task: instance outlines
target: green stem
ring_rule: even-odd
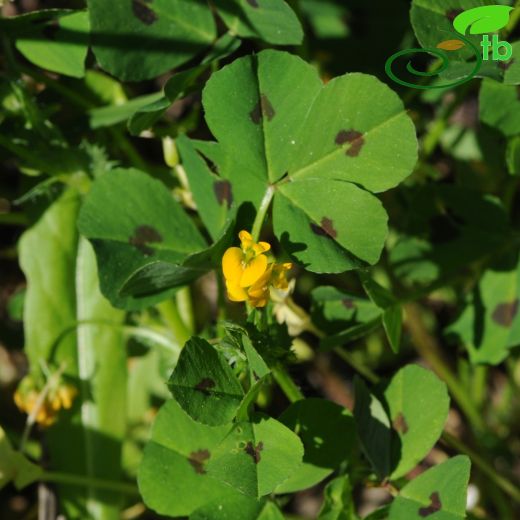
[[[517,25],[520,20],[520,0],[517,0],[514,6],[514,10],[511,12],[508,24],[506,26],[501,33],[501,37],[505,39],[513,32]]]
[[[176,302],[172,298],[157,305],[157,307],[166,324],[172,331],[179,345],[184,345],[190,338],[192,334],[182,319]]]
[[[373,372],[370,368],[365,366],[361,363],[354,359],[352,355],[341,347],[336,347],[334,350],[335,353],[356,371],[373,384],[377,384],[380,380],[379,376]]]
[[[284,393],[291,403],[301,400],[305,398],[298,386],[297,386],[284,367],[279,365],[272,369],[273,376],[276,381]]]
[[[268,210],[274,195],[275,188],[271,185],[269,185],[260,204],[259,208],[254,221],[251,233],[254,241],[257,242],[259,239],[262,227]]]
[[[96,478],[57,472],[44,472],[39,478],[40,481],[84,487],[88,487],[133,495],[140,495],[137,486],[128,483],[112,481]]]
[[[178,290],[176,294],[176,300],[178,308],[179,313],[188,330],[190,331],[190,335],[194,334],[195,328],[195,323],[192,300],[190,286],[185,286]]]
[[[482,473],[488,477],[504,492],[517,502],[520,503],[520,488],[510,481],[497,473],[493,467],[476,452],[467,446],[461,441],[445,431],[442,435],[442,440],[445,444],[461,453],[466,454],[479,469]]]

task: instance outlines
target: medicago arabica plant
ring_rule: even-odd
[[[511,41],[512,61],[483,65],[472,82],[458,83],[475,66],[470,49],[447,36],[460,12],[483,3],[476,0],[402,3],[325,0],[80,0],[67,2],[5,4],[0,21],[3,45],[0,82],[0,147],[3,172],[0,223],[10,234],[0,252],[5,291],[0,294],[0,312],[7,316],[0,330],[0,384],[7,398],[0,402],[0,505],[13,518],[84,519],[101,520],[168,517],[195,520],[398,520],[515,519],[520,515],[518,389],[520,331],[518,257],[518,194],[520,115],[517,28],[520,9],[502,8],[500,41]],[[407,89],[385,76],[385,62],[416,39],[425,54],[439,43],[450,64],[434,78],[435,63],[426,63],[418,85],[458,84],[454,89]]]

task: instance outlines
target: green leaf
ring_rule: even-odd
[[[382,309],[382,321],[385,332],[392,350],[396,353],[399,351],[401,339],[402,331],[403,314],[402,307],[390,292],[379,284],[364,272],[360,271],[360,277],[366,293],[375,304]]]
[[[57,471],[110,480],[119,480],[121,476],[121,441],[126,431],[126,356],[122,341],[121,325],[124,317],[123,313],[112,308],[100,294],[94,254],[88,242],[79,239],[75,224],[79,207],[79,197],[69,189],[51,206],[34,226],[24,233],[19,245],[21,266],[26,276],[28,285],[24,309],[25,347],[34,377],[38,377],[42,364],[55,368],[64,365],[64,375],[78,387],[79,393],[72,410],[61,412],[60,419],[46,434],[52,468]],[[78,512],[87,510],[90,518],[119,518],[120,495],[95,489],[64,485],[60,487],[60,498],[71,517],[83,514]]]
[[[324,501],[321,509],[319,513],[318,520],[359,520],[355,512],[355,506],[352,495],[353,490],[348,475],[335,478],[335,479],[328,483],[324,491]]]
[[[204,270],[193,258],[194,253],[208,250],[205,241],[191,220],[161,182],[153,179],[140,171],[116,169],[98,177],[86,199],[78,220],[79,230],[92,242],[98,259],[102,292],[114,305],[131,309],[141,308],[166,298],[171,292],[148,282],[140,292],[144,295],[132,296],[128,286],[125,297],[121,290],[132,281],[132,276],[150,266],[168,269],[168,288],[184,284],[202,274]],[[185,264],[191,260],[191,266]]]
[[[506,153],[506,161],[508,168],[509,173],[512,175],[520,175],[520,136],[517,136],[509,140]]]
[[[409,365],[398,371],[384,391],[385,400],[388,406],[390,420],[397,435],[394,439],[394,456],[398,455],[398,463],[391,473],[390,478],[395,480],[405,475],[417,465],[429,452],[441,435],[448,415],[450,401],[445,383],[438,379],[432,372],[417,365]]]
[[[90,110],[89,114],[90,118],[90,127],[93,129],[112,126],[125,121],[139,109],[152,103],[158,102],[162,97],[161,93],[155,93],[137,97],[123,103],[101,107]]]
[[[269,43],[277,45],[298,45],[302,43],[304,34],[298,18],[286,2],[282,0],[216,0],[215,4],[220,15],[231,32],[245,38],[259,38]]]
[[[0,490],[4,488],[8,483],[13,482],[15,486],[18,490],[22,489],[26,486],[38,480],[43,472],[41,468],[28,460],[22,453],[14,450],[4,430],[0,426]]]
[[[467,488],[470,474],[470,459],[465,456],[456,456],[439,465],[427,470],[405,486],[390,507],[389,520],[421,520],[428,516],[441,520],[461,520],[465,518]]]
[[[216,36],[215,22],[210,9],[204,0],[155,0],[151,2],[144,0],[115,0],[109,3],[104,0],[89,0],[88,4],[91,24],[93,50],[100,65],[108,72],[123,80],[135,81],[153,78],[188,61],[209,46]]]
[[[491,4],[491,0],[451,0],[447,2],[444,0],[413,0],[410,15],[411,23],[418,41],[423,48],[436,48],[439,43],[448,40],[457,38],[458,34],[453,25],[454,20],[464,11]],[[463,62],[469,58],[475,56],[473,50],[468,46],[464,46],[461,50],[449,52],[450,62]],[[474,33],[465,36],[472,42],[479,50],[482,38]]]
[[[16,48],[32,63],[42,68],[72,77],[83,77],[85,73],[85,62],[89,41],[89,24],[88,13],[83,10],[55,18],[49,22],[40,24],[28,34],[22,33],[16,40]]]
[[[215,450],[231,429],[229,425],[214,427],[195,422],[180,407],[176,400],[166,401],[159,411],[154,422],[150,440],[146,445],[138,474],[138,482],[140,493],[147,506],[160,514],[176,517],[189,515],[198,508],[215,500],[225,501],[239,495],[231,487],[215,479],[209,474],[207,464],[214,456]]]
[[[190,140],[182,134],[176,141],[177,146],[188,181],[189,186],[201,218],[213,239],[217,239],[226,221],[229,209],[233,201],[233,196],[231,184],[212,173],[202,157],[198,154]]]
[[[302,12],[307,18],[311,25],[314,33],[317,37],[323,39],[344,38],[348,36],[350,31],[346,21],[348,14],[347,8],[342,4],[338,3],[333,0],[300,0],[300,8]]]
[[[190,515],[189,520],[283,520],[284,518],[277,506],[273,503],[265,500],[257,500],[251,497],[244,495],[238,494],[234,496],[224,499],[219,499],[209,503],[198,509]]]
[[[381,479],[382,479],[391,473],[391,455],[390,448],[392,441],[392,435],[391,424],[387,414],[381,401],[371,394],[362,380],[356,376],[354,381],[355,393],[355,400],[354,415],[358,434],[364,453],[375,471]]]
[[[342,464],[345,460],[349,460],[357,444],[357,439],[354,421],[351,413],[346,409],[325,399],[309,398],[294,403],[280,416],[279,420],[299,436],[305,448],[303,464],[295,475],[284,482],[276,489],[276,493],[290,493],[308,488],[322,481]]]
[[[140,491],[147,505],[159,513],[171,516],[187,516],[197,509],[216,500],[225,502],[234,500],[238,492],[257,497],[269,494],[278,484],[296,471],[301,463],[303,448],[298,438],[283,425],[271,418],[256,416],[251,423],[243,422],[219,426],[210,426],[196,422],[187,415],[175,401],[168,401],[160,410],[155,421],[150,442],[146,446],[138,477]]]
[[[520,291],[520,265],[515,257],[486,270],[479,283],[473,290],[461,315],[456,322],[447,329],[448,334],[455,334],[467,349],[472,363],[497,365],[503,361],[509,356],[511,348],[520,344],[520,316],[518,316]]]
[[[243,390],[226,358],[204,339],[193,337],[187,342],[182,351],[174,371],[168,383],[171,393],[181,406],[194,420],[210,425],[221,425],[231,422],[244,396]]]
[[[454,28],[460,33],[464,35],[469,31],[469,34],[475,34],[479,35],[498,31],[506,26],[509,21],[510,13],[513,9],[513,7],[501,5],[490,5],[467,10],[456,17],[453,21]]]
[[[507,136],[514,136],[518,134],[520,125],[520,100],[518,94],[518,87],[511,85],[507,85],[491,79],[484,79],[481,86],[479,102],[481,121],[498,130]]]
[[[387,215],[378,199],[366,190],[381,192],[397,185],[410,173],[415,163],[417,147],[414,127],[398,97],[386,86],[373,77],[361,74],[349,74],[335,79],[323,87],[315,70],[299,58],[275,51],[264,51],[256,56],[239,59],[213,75],[204,90],[203,99],[207,122],[220,147],[220,174],[232,183],[234,200],[251,202],[257,206],[274,183],[274,230],[284,248],[313,272],[340,272],[377,261],[386,236]]]

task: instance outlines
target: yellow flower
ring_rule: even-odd
[[[246,301],[253,307],[265,307],[269,300],[271,286],[280,289],[285,289],[289,286],[285,274],[293,265],[289,263],[279,264],[269,263],[266,254],[270,249],[270,245],[265,242],[255,243],[251,235],[246,231],[242,231],[238,234],[241,241],[241,247],[231,247],[224,254],[222,264],[228,295],[231,301],[241,302]]]
[[[261,278],[267,269],[268,261],[265,253],[270,250],[270,245],[265,242],[255,243],[250,234],[246,231],[242,231],[238,234],[241,241],[241,247],[232,247],[227,250],[223,256],[222,265],[224,274],[226,281],[230,282],[233,289],[250,287]],[[237,296],[241,297],[240,291],[238,291]],[[243,299],[239,299],[235,301],[244,301]]]

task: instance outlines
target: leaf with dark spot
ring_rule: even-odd
[[[220,180],[215,182],[213,186],[215,195],[219,204],[221,205],[226,202],[228,208],[230,208],[233,201],[232,186],[230,182],[226,180]]]
[[[133,13],[140,21],[146,25],[151,25],[156,22],[158,18],[156,13],[145,4],[151,4],[153,0],[132,0],[132,9]]]
[[[353,300],[348,298],[344,298],[342,301],[343,306],[347,308],[348,309],[352,309],[356,307],[356,305],[354,301]]]
[[[188,458],[189,463],[191,464],[194,469],[196,473],[201,474],[201,475],[206,473],[204,466],[205,462],[210,458],[210,452],[206,449],[202,449],[195,452],[191,452]]]
[[[512,324],[517,314],[519,305],[519,300],[517,299],[512,302],[502,303],[496,306],[492,314],[492,318],[496,323],[505,327],[511,327]]]
[[[440,499],[439,492],[433,492],[430,496],[431,504],[426,507],[420,508],[418,512],[421,517],[426,517],[431,515],[441,510],[442,506]]]
[[[260,7],[257,0],[246,0],[249,5],[254,8],[258,8]]]
[[[215,382],[210,378],[203,378],[195,387],[195,389],[206,395],[210,395],[210,394],[209,390],[215,387]]]
[[[42,30],[42,34],[47,38],[50,40],[55,40],[56,38],[56,34],[58,31],[60,27],[59,22],[60,21],[56,19],[46,24]]]
[[[446,12],[446,18],[451,22],[453,22],[457,16],[463,12],[463,10],[461,9],[451,9]]]
[[[129,243],[134,246],[146,256],[151,256],[154,252],[154,250],[146,244],[162,242],[163,238],[161,234],[153,227],[148,225],[142,225],[135,228],[134,233],[129,239]]]
[[[408,424],[402,412],[400,412],[396,417],[393,422],[392,425],[394,429],[395,430],[399,433],[401,434],[405,434],[408,432],[409,428]]]
[[[499,68],[504,71],[506,71],[515,63],[515,59],[514,58],[507,61],[499,61],[498,64]]]
[[[350,157],[357,157],[359,154],[364,144],[364,140],[363,135],[361,132],[351,129],[352,130],[342,130],[336,135],[335,142],[338,145],[342,145],[348,142],[351,146],[346,150],[346,155]]]
[[[325,236],[333,238],[337,238],[337,232],[333,225],[333,221],[327,217],[323,217],[320,225],[315,224],[311,222],[310,225],[311,228],[314,233],[319,236]]]
[[[251,441],[249,441],[244,449],[244,450],[247,454],[251,456],[255,464],[259,463],[261,459],[261,455],[260,453],[263,449],[263,442],[259,442],[255,448],[254,445]]]
[[[255,124],[259,124],[263,118],[267,118],[268,122],[272,120],[276,114],[275,110],[269,100],[265,94],[261,94],[260,99],[253,109],[250,113],[250,117]]]

